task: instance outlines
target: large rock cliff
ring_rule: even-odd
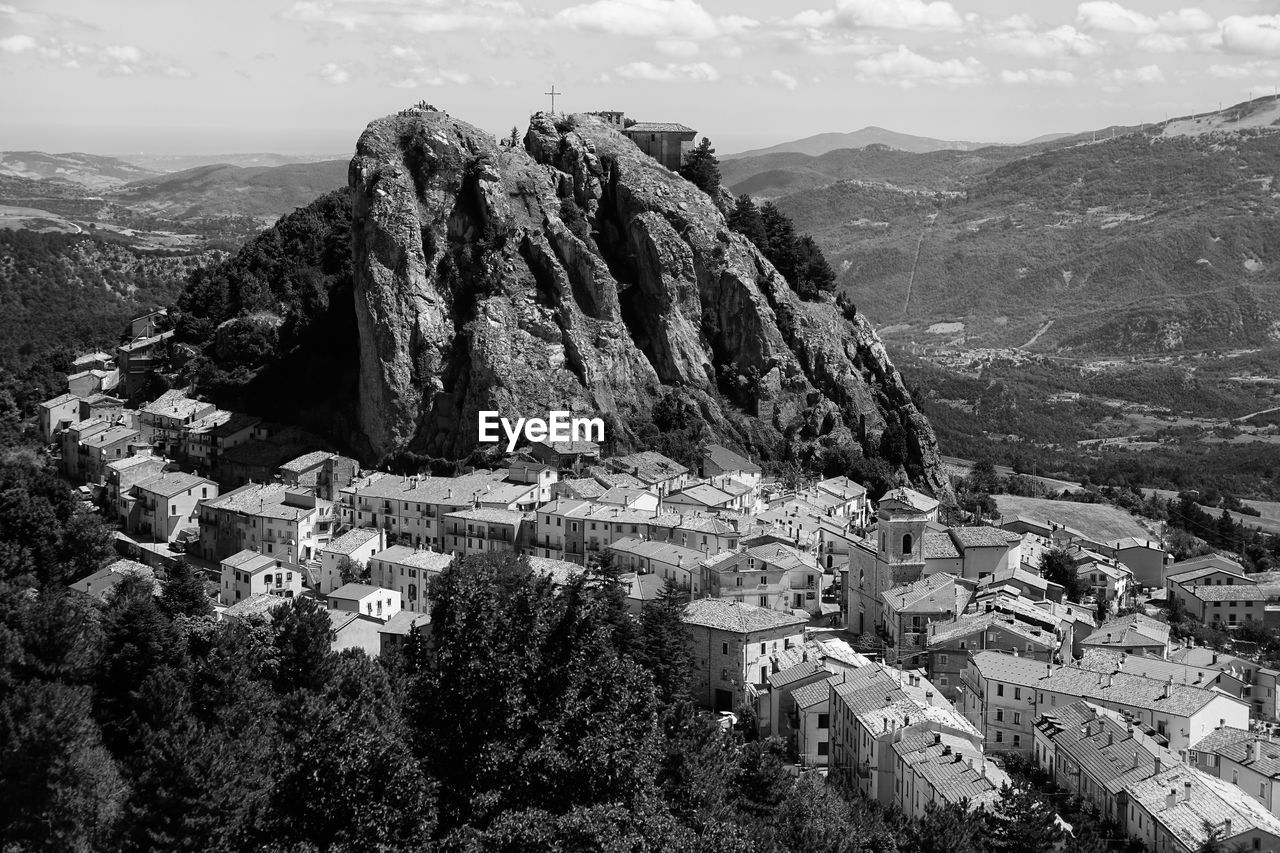
[[[876,334],[862,316],[849,320],[833,302],[802,303],[754,245],[728,228],[713,199],[640,152],[629,140],[592,116],[534,117],[521,148],[501,146],[488,134],[439,112],[423,111],[375,120],[360,137],[349,175],[353,206],[353,268],[360,337],[360,421],[375,454],[409,450],[440,457],[465,457],[476,445],[478,410],[496,409],[513,418],[565,409],[589,415],[604,413],[625,442],[634,425],[648,421],[654,403],[674,385],[695,402],[714,433],[770,457],[779,457],[786,442],[836,441],[874,447],[889,418],[905,425],[910,466],[924,488],[947,493],[931,427],[916,408]]]

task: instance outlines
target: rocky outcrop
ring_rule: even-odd
[[[475,448],[478,410],[496,409],[509,416],[531,416],[553,409],[608,415],[616,430],[647,422],[654,402],[675,385],[699,402],[704,420],[726,439],[776,458],[787,441],[876,442],[890,416],[904,424],[919,485],[947,493],[933,435],[871,327],[860,317],[850,320],[832,303],[802,303],[752,244],[728,228],[713,199],[641,153],[630,141],[592,116],[534,117],[521,149],[501,146],[488,134],[439,112],[419,112],[374,121],[362,135],[350,168],[353,209],[353,262],[360,337],[360,420],[373,450],[383,455],[407,448],[433,456],[462,457]]]

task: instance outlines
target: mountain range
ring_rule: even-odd
[[[856,131],[846,133],[832,132],[819,134],[763,148],[726,155],[721,160],[730,160],[775,154],[794,153],[819,156],[833,150],[864,147],[870,145],[883,145],[898,150],[916,153],[924,153],[941,150],[957,150],[966,151],[984,147],[991,143],[950,141],[906,134],[875,126],[868,126]]]

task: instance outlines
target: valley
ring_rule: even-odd
[[[815,238],[838,273],[841,291],[870,319],[932,420],[944,452],[1097,482],[1173,489],[1214,488],[1257,499],[1279,497],[1280,443],[1276,416],[1280,371],[1280,254],[1280,192],[1272,185],[1280,167],[1280,101],[1271,97],[1166,122],[1052,138],[1026,145],[907,152],[877,145],[811,155],[785,150],[731,159],[722,166],[730,190],[772,202]]]

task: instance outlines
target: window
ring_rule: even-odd
[[[1021,739],[1019,734],[1013,734],[1013,744],[1014,748],[1020,748],[1020,739]]]
[[[995,720],[998,722],[1004,722],[1004,709],[997,708],[995,712]]]
[[[1004,696],[1004,684],[996,684],[996,695],[1002,697]]]
[[[820,729],[829,729],[829,713],[818,713],[817,726]]]
[[[1013,714],[1013,725],[1021,725],[1021,716],[1020,712],[1016,711]]]
[[[1232,774],[1232,783],[1238,785],[1238,770],[1233,769]]]
[[[728,656],[729,652],[729,647],[727,642],[722,644],[722,655]]]
[[[759,606],[764,607],[769,607],[768,596],[766,595],[760,595],[758,598],[758,602]]]
[[[995,740],[998,744],[1003,742],[1003,731],[999,730],[996,730],[995,735]]]
[[[761,643],[760,653],[762,654],[766,654],[767,652],[767,648],[766,643]]]
[[[1021,700],[1021,688],[1016,686],[1014,688],[1014,700]]]
[[[940,654],[938,659],[940,665],[944,665],[948,664],[948,656],[945,654]]]
[[[908,555],[912,554],[913,544],[912,534],[903,534],[902,541],[902,555]]]
[[[943,687],[945,687],[949,685],[948,675],[944,674],[940,674],[937,678],[938,684]]]
[[[822,756],[827,756],[829,753],[829,743],[826,741],[820,741],[817,745],[817,755]],[[1258,838],[1254,840],[1257,842]]]

